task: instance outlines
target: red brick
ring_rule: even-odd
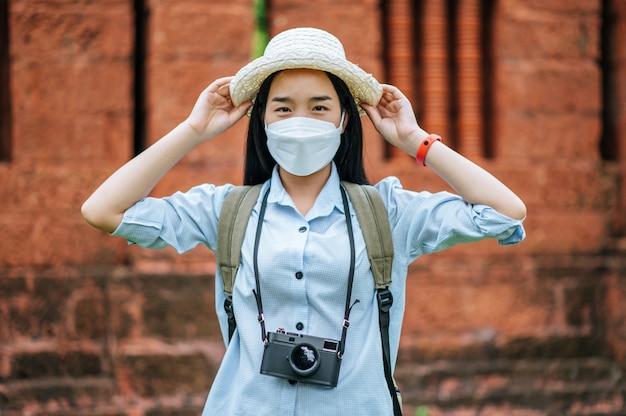
[[[124,409],[111,409],[111,398],[115,393],[115,385],[114,380],[108,377],[88,377],[82,378],[54,377],[31,383],[20,382],[6,383],[6,391],[9,397],[7,401],[9,405],[5,407],[7,416],[18,416],[23,408],[41,409],[42,414],[55,414],[61,413],[67,416],[129,416],[132,414],[124,412],[129,406],[123,404]]]
[[[551,314],[550,298],[543,303],[539,303],[532,287],[524,287],[528,284],[523,281],[511,281],[510,283],[455,287],[440,285],[408,285],[407,295],[408,299],[403,334],[408,340],[428,334],[428,338],[436,339],[442,337],[461,337],[457,342],[462,343],[464,338],[468,343],[472,338],[479,339],[488,333],[495,337],[504,335],[511,336],[526,334],[534,334],[538,326],[548,320]],[[432,280],[436,280],[437,275],[431,275]]]
[[[600,160],[599,141],[601,130],[601,123],[597,116],[575,113],[544,114],[535,112],[531,113],[514,110],[503,110],[502,121],[498,123],[496,155],[498,159],[510,159],[523,160],[535,164],[539,161],[552,162],[558,154],[560,160]]]
[[[104,112],[128,114],[132,107],[132,103],[130,99],[131,86],[131,67],[129,62],[118,62],[105,63],[77,63],[42,65],[24,64],[15,64],[17,72],[13,77],[13,81],[20,92],[15,93],[16,110],[21,110],[16,113],[17,121],[21,120],[22,111],[29,111],[23,115],[28,117],[32,114],[36,116],[45,115],[50,117],[54,115],[63,117],[72,116],[78,116],[83,113],[95,113]]]
[[[599,163],[591,162],[589,157],[586,161],[581,160],[577,162],[570,160],[567,164],[556,160],[549,164],[537,164],[534,169],[526,172],[524,177],[520,171],[517,180],[513,180],[510,186],[518,189],[521,196],[531,209],[541,210],[541,214],[546,213],[546,206],[555,211],[561,209],[578,212],[582,215],[583,210],[595,210],[599,213],[605,211],[615,204],[615,193],[614,184],[607,180],[598,168]],[[585,189],[584,194],[579,191]]]
[[[145,299],[142,306],[143,322],[146,336],[161,338],[169,341],[176,340],[193,340],[213,338],[218,342],[222,340],[221,333],[216,318],[207,319],[214,316],[215,306],[215,283],[212,276],[205,275],[196,276],[173,275],[169,276],[147,276],[140,281],[142,285],[140,293]]]
[[[41,377],[60,376],[64,375],[75,376],[80,375],[84,376],[93,375],[97,375],[101,373],[101,363],[99,357],[76,351],[62,354],[50,353],[25,354],[13,357],[13,372],[10,378],[23,379],[29,379]]]
[[[527,252],[539,254],[563,254],[592,253],[597,252],[603,248],[607,241],[606,224],[603,214],[596,212],[579,212],[573,211],[549,212],[535,212],[530,215],[525,223],[529,237],[520,248]]]
[[[541,0],[504,0],[502,7],[513,12],[517,10],[522,11],[540,11],[544,10],[556,12],[566,15],[574,12],[577,15],[581,13],[597,12],[599,7],[598,2],[583,0],[554,0],[550,2],[546,2]]]
[[[107,157],[119,160],[119,154],[128,156],[130,147],[124,147],[124,141],[130,145],[131,102],[127,99],[130,91],[130,68],[127,62],[107,65],[102,64],[82,66],[73,65],[36,67],[32,66],[22,68],[19,75],[14,77],[15,85],[26,94],[15,94],[14,129],[15,134],[14,155],[16,161],[23,160],[37,161],[42,159],[53,160],[57,163],[62,160],[88,158]]]
[[[130,114],[118,114],[106,112],[102,112],[98,114],[75,114],[71,117],[65,116],[24,119],[20,125],[16,125],[15,129],[19,134],[20,140],[16,140],[14,155],[16,162],[27,161],[31,163],[64,163],[88,160],[113,161],[119,166],[131,157],[132,145],[132,128]]]
[[[251,32],[254,26],[252,9],[248,1],[237,0],[226,2],[187,2],[165,1],[151,4],[150,25],[158,29],[151,32],[150,42],[151,60],[155,65],[165,65],[175,61],[193,62],[201,66],[209,65],[223,61],[229,63],[246,61],[250,56],[252,41]]]
[[[10,27],[13,53],[20,61],[51,64],[52,63],[71,63],[78,59],[82,62],[94,61],[127,60],[131,53],[133,35],[131,2],[125,1],[98,3],[84,2],[76,7],[69,7],[62,2],[21,1],[23,2],[11,2],[12,21]]]
[[[607,288],[605,303],[605,308],[607,323],[607,339],[615,357],[622,366],[626,365],[626,314],[623,307],[626,297],[626,281],[623,277],[626,275],[622,261],[615,263],[619,266],[609,272],[606,278]]]
[[[125,367],[129,370],[128,382],[134,393],[140,396],[149,397],[158,397],[168,395],[172,395],[177,392],[186,392],[203,390],[209,386],[216,372],[216,368],[202,354],[181,355],[149,355],[120,357],[119,365]]]
[[[594,60],[568,62],[548,61],[535,62],[507,61],[501,66],[496,86],[498,107],[504,109],[515,109],[521,112],[535,112],[551,114],[567,113],[599,115],[601,106],[600,75],[598,66]]]
[[[68,219],[65,215],[54,214],[34,220],[19,219],[15,216],[8,216],[0,222],[5,230],[5,237],[0,244],[0,251],[3,255],[0,259],[0,266],[56,266],[66,264],[106,264],[119,263],[123,258],[124,241],[112,239],[101,232],[88,227],[78,212],[73,217]]]
[[[550,10],[529,7],[525,8],[520,4],[508,9],[506,5],[502,6],[503,11],[501,20],[497,20],[497,29],[495,33],[498,43],[497,55],[505,59],[538,59],[542,61],[553,59],[565,59],[572,60],[584,58],[596,60],[599,56],[600,23],[599,12],[593,2],[586,2],[593,7],[585,13],[578,10],[574,13],[561,7]]]

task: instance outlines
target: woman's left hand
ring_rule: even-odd
[[[386,141],[412,155],[416,154],[420,141],[428,135],[418,124],[411,104],[407,97],[396,87],[391,85],[382,84],[383,91],[381,99],[376,107],[362,102],[361,106],[366,112],[376,129],[383,137]]]

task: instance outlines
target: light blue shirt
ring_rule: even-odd
[[[255,287],[252,255],[260,198],[251,215],[242,249],[242,260],[235,283],[233,300],[238,328],[228,347],[207,399],[203,416],[214,415],[393,415],[392,404],[385,381],[374,282],[366,252],[365,244],[354,209],[350,204],[356,251],[356,264],[352,300],[359,300],[352,310],[338,386],[334,388],[302,383],[291,385],[287,380],[260,374],[263,347],[256,303],[252,291]],[[306,216],[300,214],[282,185],[276,169],[261,191],[260,199],[271,182],[271,187],[262,231],[258,260],[266,328],[270,332],[279,329],[339,340],[341,335],[350,259],[348,238],[338,174],[333,164],[331,176]],[[397,177],[388,177],[375,185],[382,197],[388,212],[395,250],[391,290],[394,297],[389,331],[392,367],[395,367],[405,303],[405,287],[408,265],[421,255],[442,250],[457,244],[493,238],[501,244],[515,244],[526,236],[520,220],[513,220],[484,205],[470,205],[456,195],[446,192],[432,193],[403,190]],[[146,248],[162,248],[169,245],[182,253],[202,244],[215,251],[217,247],[218,220],[223,202],[233,185],[216,186],[204,184],[166,198],[146,198],[127,210],[122,223],[113,234]],[[216,309],[223,337],[227,344],[227,319],[223,307],[224,296],[219,267],[216,273]]]

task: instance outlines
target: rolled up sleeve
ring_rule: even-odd
[[[178,192],[170,196],[162,198],[154,198],[150,197],[140,200],[125,212],[123,219],[118,228],[110,235],[122,237],[128,240],[129,244],[136,244],[144,248],[157,249],[171,246],[179,253],[184,253],[201,244],[207,246],[210,250],[215,250],[217,242],[217,231],[219,215],[225,197],[233,185],[217,186],[205,184],[193,188],[186,192]]]
[[[403,252],[406,257],[413,260],[422,255],[444,250],[458,244],[473,242],[488,238],[495,239],[502,245],[516,244],[525,238],[525,232],[521,220],[512,219],[485,205],[473,205],[466,202],[459,196],[446,191],[434,193],[404,190],[397,178],[388,177],[376,185],[387,207],[390,219],[396,252]]]

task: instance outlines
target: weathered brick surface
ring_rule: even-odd
[[[499,84],[500,105],[505,109],[515,109],[519,111],[551,113],[576,112],[597,114],[600,109],[600,76],[598,67],[594,60],[578,60],[576,66],[566,62],[556,61],[539,62],[533,65],[519,59],[505,61],[502,69],[506,76],[505,80],[506,86]],[[567,94],[561,93],[567,90]]]
[[[0,246],[0,263],[1,267],[29,265],[36,267],[41,266],[86,263],[118,263],[124,258],[115,242],[107,247],[101,235],[88,239],[83,236],[91,232],[85,227],[78,210],[85,197],[84,189],[93,189],[105,175],[129,157],[132,145],[131,130],[132,107],[131,94],[132,3],[114,0],[106,3],[78,2],[73,6],[66,2],[10,1],[11,81],[13,129],[13,161],[0,169],[0,196],[4,207],[2,223],[5,235]],[[90,172],[80,170],[86,163]]]
[[[496,33],[501,39],[500,53],[508,59],[515,58],[547,60],[552,59],[567,59],[594,58],[599,55],[599,38],[600,34],[597,30],[599,24],[598,3],[581,1],[575,2],[559,1],[551,2],[549,6],[545,3],[524,1],[505,1],[499,6],[500,16],[496,23],[499,29]]]
[[[12,8],[11,32],[13,63],[12,75],[15,128],[15,153],[17,157],[26,156],[31,163],[40,159],[53,160],[58,163],[69,158],[78,159],[89,155],[86,151],[95,147],[82,145],[94,141],[96,149],[104,144],[111,148],[120,147],[129,132],[129,118],[132,104],[129,99],[131,76],[129,64],[132,32],[128,4],[121,2],[103,5],[83,4],[76,7],[64,7],[59,4],[40,2],[11,2]]]
[[[129,378],[126,381],[134,394],[143,397],[152,397],[157,398],[165,396],[172,396],[182,393],[190,394],[208,388],[216,372],[214,365],[203,355],[197,354],[128,356],[121,358],[117,364],[119,371]]]
[[[620,415],[626,410],[623,398],[624,387],[621,383],[621,370],[608,359],[586,359],[526,360],[511,361],[506,359],[490,361],[427,364],[408,366],[398,371],[397,378],[400,385],[411,386],[402,390],[406,411],[412,414],[415,409],[421,409],[429,415],[547,415]]]
[[[605,301],[603,305],[603,310],[606,320],[605,325],[608,344],[609,344],[616,359],[622,366],[626,366],[626,314],[623,306],[626,299],[626,257],[623,250],[621,256],[617,257],[607,265],[606,286]]]
[[[502,0],[494,8],[493,71],[493,158],[477,160],[519,194],[528,206],[527,240],[519,246],[501,247],[491,240],[424,257],[411,266],[397,378],[403,387],[407,414],[450,415],[624,415],[624,389],[619,366],[626,368],[625,300],[626,216],[626,55],[626,2]],[[10,0],[10,53],[13,159],[0,165],[0,200],[2,204],[0,251],[0,415],[169,416],[199,414],[224,349],[215,316],[213,272],[216,258],[203,246],[181,256],[172,250],[146,251],[89,228],[80,217],[79,208],[86,196],[114,170],[133,155],[134,15],[131,0]],[[201,90],[217,77],[231,75],[250,59],[254,18],[251,0],[148,0],[146,80],[147,142],[152,143],[186,117]],[[310,25],[330,30],[343,41],[348,57],[384,82],[396,56],[386,63],[380,1],[322,0],[315,2],[276,0],[270,2],[269,26],[272,34],[293,26]],[[159,184],[152,194],[165,195],[201,183],[241,183],[246,118],[237,127],[190,152]],[[385,158],[385,145],[365,117],[366,166],[373,182],[389,175],[399,176],[406,188],[435,191],[449,187],[430,170],[417,168],[412,158],[396,152]],[[615,120],[617,154],[604,161],[600,149],[606,100],[601,81],[610,69],[601,67],[602,5],[613,7],[612,113]]]
[[[497,142],[497,157],[509,160],[521,160],[527,162],[555,162],[555,155],[559,155],[560,160],[598,160],[600,157],[598,145],[598,137],[601,131],[601,123],[596,114],[582,114],[578,117],[573,118],[570,114],[546,114],[503,109],[501,114],[506,115],[507,122],[500,125],[500,132],[502,139]]]
[[[69,414],[73,409],[102,407],[103,414],[109,405],[112,412],[119,414],[139,396],[146,402],[137,408],[142,412],[160,412],[163,397],[170,397],[174,414],[187,408],[200,408],[223,353],[223,343],[214,314],[214,279],[207,275],[184,276],[170,276],[138,275],[123,269],[66,270],[61,269],[36,276],[28,273],[0,278],[0,317],[2,321],[0,339],[0,412],[39,406],[43,414]]]
[[[607,268],[612,271],[616,266],[601,257],[563,256],[536,257],[531,264],[508,256],[486,262],[482,259],[445,257],[435,260],[432,267],[416,267],[412,269],[413,277],[407,285],[407,297],[412,300],[407,304],[402,342],[401,360],[406,361],[476,357],[504,357],[587,356],[597,354],[608,354],[611,348],[603,336],[608,312],[615,308],[616,319],[621,319],[616,305],[606,299],[607,293],[603,281],[617,272],[607,273]]]

